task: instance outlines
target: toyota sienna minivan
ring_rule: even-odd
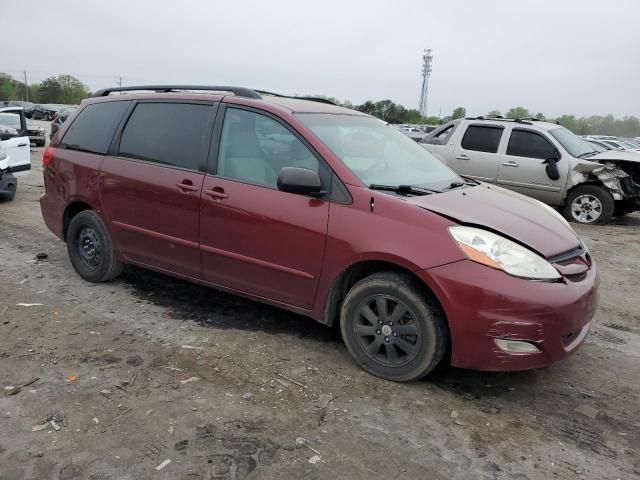
[[[422,378],[446,357],[453,366],[482,370],[518,370],[547,366],[572,354],[584,340],[597,307],[598,274],[584,244],[560,215],[544,204],[516,193],[459,176],[405,135],[376,118],[317,99],[292,98],[236,87],[152,86],[101,90],[82,103],[54,137],[43,155],[45,192],[40,201],[46,226],[65,242],[72,265],[81,277],[93,283],[114,279],[128,263],[292,310],[329,326],[339,325],[346,346],[356,363],[370,373],[396,382]]]

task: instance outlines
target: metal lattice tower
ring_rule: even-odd
[[[427,116],[428,93],[428,83],[430,75],[432,71],[432,65],[433,55],[431,49],[425,49],[423,55],[422,78],[422,84],[420,102],[419,111],[422,116],[425,117]]]

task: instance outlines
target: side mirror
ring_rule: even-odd
[[[12,128],[8,127],[2,128],[4,127],[0,126],[0,140],[8,140],[19,136],[19,132],[16,130]]]
[[[546,164],[545,169],[548,177],[552,180],[559,180],[560,176],[559,170],[557,166],[558,158],[549,158],[541,163]]]
[[[293,167],[285,167],[280,170],[277,180],[277,185],[279,190],[290,193],[319,197],[323,195],[322,187],[320,178],[317,172],[305,168]]]

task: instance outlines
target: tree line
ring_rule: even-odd
[[[498,110],[489,111],[486,116],[502,117],[512,119],[524,119],[529,118],[556,123],[565,127],[579,135],[611,135],[623,137],[635,137],[640,136],[640,119],[635,116],[626,116],[621,119],[616,119],[613,115],[581,117],[567,114],[555,118],[546,116],[540,112],[534,114],[526,108],[519,106],[511,109],[504,113]],[[320,95],[315,95],[330,100],[339,105],[357,110],[374,116],[392,124],[418,124],[441,125],[453,120],[467,117],[466,107],[456,107],[450,115],[442,117],[433,116],[422,117],[418,110],[408,109],[389,100],[369,101],[359,105],[355,105],[348,101],[342,102],[333,97],[328,97]]]
[[[89,90],[81,81],[70,75],[59,75],[49,77],[39,83],[34,83],[27,86],[22,82],[18,81],[11,76],[5,73],[0,73],[0,100],[27,100],[33,103],[48,104],[77,104],[89,95]]]
[[[27,86],[6,73],[0,73],[0,100],[28,100],[34,103],[77,104],[89,95],[89,89],[79,79],[66,74],[49,77],[39,83],[31,84]],[[487,116],[502,116],[515,119],[534,118],[558,123],[579,135],[602,134],[629,137],[640,136],[640,118],[633,116],[626,116],[620,120],[611,115],[582,117],[566,114],[556,118],[547,118],[542,112],[534,113],[523,107],[519,106],[510,109],[503,114],[497,110],[490,111]],[[388,99],[376,101],[369,100],[361,104],[354,104],[349,101],[342,102],[333,97],[314,95],[329,100],[339,105],[369,114],[392,124],[417,124],[440,125],[454,119],[463,118],[467,115],[465,107],[456,107],[450,115],[441,118],[437,116],[422,117],[418,110],[407,108]]]

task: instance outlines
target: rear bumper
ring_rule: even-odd
[[[55,234],[60,239],[64,240],[63,225],[63,214],[65,206],[61,201],[59,197],[45,192],[40,199],[41,210],[44,222],[51,232]]]
[[[573,278],[569,277],[560,282],[539,282],[515,278],[504,273],[466,260],[417,273],[437,295],[448,317],[452,346],[452,365],[463,368],[492,371],[524,370],[548,366],[569,356],[581,345],[587,335],[598,304],[598,276],[595,264],[584,274]],[[515,353],[504,351],[496,345],[495,339],[506,339],[524,341],[534,344],[540,351],[532,353]]]

